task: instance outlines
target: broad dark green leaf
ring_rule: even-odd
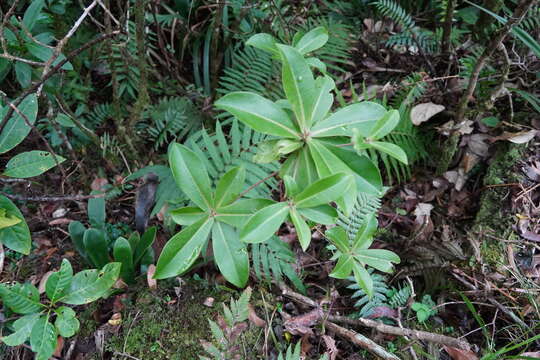
[[[65,306],[63,306],[56,309],[57,317],[55,321],[55,326],[58,332],[61,336],[66,338],[75,335],[78,331],[80,327],[79,321],[76,317],[76,314],[74,310]]]
[[[133,283],[134,277],[135,272],[133,259],[134,257],[134,253],[132,249],[128,240],[122,237],[116,239],[113,247],[113,251],[114,261],[121,264],[120,277],[127,283]]]
[[[20,153],[11,158],[6,165],[6,168],[3,174],[5,176],[19,178],[27,178],[40,175],[57,165],[52,154],[48,152],[44,151],[33,150],[31,151]],[[55,155],[59,165],[66,160],[66,159],[58,155]]]
[[[30,342],[31,348],[36,354],[36,360],[49,360],[53,354],[57,345],[57,333],[55,327],[49,322],[50,318],[50,314],[48,314],[38,319],[32,328],[30,336]]]
[[[66,291],[69,287],[73,276],[73,272],[72,267],[70,263],[67,259],[63,259],[59,271],[52,273],[47,280],[45,288],[45,292],[53,304],[60,298],[65,295]]]
[[[169,213],[172,219],[176,224],[181,225],[190,225],[194,223],[207,216],[207,212],[197,207],[183,207],[177,209],[171,210]]]
[[[352,135],[352,128],[357,129],[365,137],[369,136],[371,130],[377,121],[386,114],[386,109],[381,105],[377,103],[365,101],[365,102],[356,103],[342,108],[322,121],[320,121],[313,126],[310,132],[313,137],[348,136]]]
[[[364,291],[370,299],[373,295],[373,281],[369,273],[361,264],[355,263],[353,270],[354,276],[358,284]]]
[[[121,265],[120,263],[109,263],[100,270],[95,269],[82,271],[76,274],[73,278],[69,288],[66,292],[66,295],[59,299],[60,302],[72,305],[80,305],[92,302],[107,294],[109,290],[115,283],[119,276]]]
[[[337,173],[337,174],[326,177],[319,180],[309,186],[303,191],[301,193],[294,197],[294,202],[299,209],[313,207],[329,203],[338,199],[343,196],[344,193],[350,190],[353,186],[353,176],[345,173]]]
[[[298,209],[299,213],[306,218],[316,223],[326,225],[331,225],[335,224],[338,216],[336,209],[334,207],[324,204],[326,205],[322,205],[314,207]]]
[[[316,91],[311,118],[308,122],[308,126],[310,127],[315,124],[324,119],[330,110],[332,106],[334,98],[331,92],[335,87],[335,84],[332,78],[328,76],[321,76],[316,79],[315,83],[316,87]]]
[[[26,42],[25,47],[32,55],[36,57],[43,62],[47,62],[53,55],[53,50],[42,45],[36,43],[30,42]],[[52,64],[52,66],[55,66],[67,58],[61,53]],[[60,69],[67,70],[73,70],[73,66],[70,62],[66,62]]]
[[[106,204],[104,195],[99,197],[89,199],[87,209],[89,221],[92,227],[96,228],[103,229],[105,225],[106,215]],[[92,192],[93,195],[99,192]]]
[[[282,84],[287,98],[291,104],[296,117],[296,121],[301,132],[305,132],[309,130],[309,123],[312,117],[313,109],[315,103],[316,95],[315,81],[312,72],[302,54],[294,48],[286,45],[278,44],[277,46],[280,51],[281,57],[283,63],[282,70]]]
[[[87,230],[85,226],[80,222],[76,221],[69,222],[68,231],[73,242],[74,247],[83,258],[87,261],[89,261],[88,256],[85,249],[83,240],[85,231]]]
[[[91,263],[98,268],[101,268],[110,262],[108,244],[103,230],[95,229],[91,228],[86,230],[83,237],[83,241],[86,252]]]
[[[289,214],[289,205],[284,202],[280,202],[261,209],[251,216],[242,229],[240,235],[240,240],[249,243],[259,243],[268,240],[279,228]]]
[[[249,126],[255,130],[265,134],[289,138],[300,138],[298,129],[291,120],[289,116],[280,106],[269,100],[257,94],[248,92],[232,92],[220,98],[215,104],[216,107],[227,111],[238,118],[242,122]]]
[[[252,215],[259,210],[267,206],[275,203],[274,201],[267,199],[240,199],[232,204],[217,209],[217,213],[216,220],[223,222],[238,228],[242,228],[251,215]]]
[[[260,33],[252,36],[247,40],[245,44],[259,49],[269,53],[273,55],[278,55],[279,52],[276,45],[276,40],[272,35],[265,33]]]
[[[23,117],[16,112],[13,113],[0,134],[0,154],[7,152],[24,140],[31,130],[31,127],[27,125]],[[24,99],[18,107],[21,113],[25,115],[30,123],[30,124],[34,124],[36,120],[38,111],[38,104],[36,94],[31,94]],[[7,105],[0,110],[0,119],[3,119],[8,110]]]
[[[217,265],[224,277],[233,284],[238,287],[245,287],[249,276],[249,259],[246,244],[240,241],[236,230],[230,225],[216,221],[212,228],[212,241],[214,257]]]
[[[23,23],[28,31],[32,31],[32,30],[39,18],[41,14],[43,8],[45,4],[45,0],[33,0],[26,10],[23,17]]]
[[[9,286],[5,284],[0,284],[0,295],[2,298],[4,305],[11,309],[13,312],[24,315],[38,312],[44,310],[45,306],[40,303],[38,290],[32,285],[28,283],[22,284],[16,283],[13,285]]]
[[[157,232],[156,226],[152,226],[146,230],[144,234],[141,236],[140,240],[134,249],[134,260],[133,262],[135,266],[139,263],[151,247],[155,240]],[[133,250],[133,245],[132,248]]]
[[[26,342],[30,335],[32,329],[34,325],[38,320],[40,316],[38,312],[33,314],[26,315],[16,320],[13,324],[14,332],[8,336],[1,337],[0,341],[4,343],[8,346],[16,346],[21,345]]]
[[[30,86],[32,78],[32,68],[29,64],[21,62],[15,62],[14,67],[17,81],[22,88],[26,88]]]
[[[216,188],[215,195],[215,208],[217,208],[228,205],[237,199],[244,187],[245,179],[245,169],[242,167],[236,167],[226,172],[219,181]]]
[[[13,202],[3,195],[0,195],[0,208],[5,210],[7,216],[16,218],[21,220],[21,221],[11,226],[0,229],[0,243],[12,250],[26,255],[30,253],[31,245],[31,237],[29,228],[22,214]]]
[[[328,32],[326,28],[321,26],[313,29],[304,35],[295,43],[294,47],[303,55],[316,50],[324,46],[329,39]]]
[[[301,217],[296,208],[290,208],[290,217],[292,222],[295,227],[298,239],[300,243],[303,250],[306,251],[310,244],[311,240],[311,231],[305,220]]]
[[[154,279],[162,279],[180,275],[189,269],[198,257],[207,241],[214,222],[214,218],[204,218],[185,228],[170,239],[165,246],[158,260]]]
[[[204,162],[191,150],[182,144],[173,143],[169,148],[169,163],[176,182],[182,191],[199,207],[206,210],[210,208],[213,203],[210,181],[207,170],[204,165]]]
[[[302,149],[290,155],[280,168],[280,175],[283,179],[287,175],[291,176],[296,182],[300,188],[304,188],[315,181],[319,178],[314,161],[310,154],[308,148],[304,146]]]

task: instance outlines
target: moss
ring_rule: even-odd
[[[221,302],[229,302],[231,294],[222,290],[214,288],[200,282],[191,282],[182,286],[180,299],[173,301],[174,297],[170,291],[162,290],[155,293],[145,290],[134,298],[122,314],[124,320],[122,328],[118,335],[111,337],[106,344],[106,350],[114,356],[115,353],[124,353],[140,359],[158,359],[187,360],[196,359],[204,353],[199,341],[212,339],[208,323],[209,318],[214,320],[217,314],[222,312]],[[254,349],[258,339],[259,330],[250,330],[243,333],[240,347],[246,349]],[[212,308],[202,305],[207,297],[212,297],[216,300]],[[236,299],[239,295],[233,295]]]
[[[513,171],[515,165],[522,157],[525,146],[509,143],[505,143],[500,145],[491,163],[488,168],[483,181],[484,188],[480,201],[480,206],[475,219],[471,236],[477,238],[481,243],[481,254],[484,262],[494,267],[498,267],[503,262],[505,252],[503,243],[496,239],[506,239],[512,235],[512,225],[514,221],[513,214],[507,211],[512,207],[507,205],[511,198],[509,194],[511,190],[511,186],[504,186],[504,184],[518,183],[521,179],[521,176]]]

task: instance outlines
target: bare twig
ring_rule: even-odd
[[[254,188],[268,180],[278,174],[278,171],[275,171],[266,177],[260,180],[241,193],[237,198],[238,199],[239,199],[249,192]]]
[[[53,196],[26,196],[4,193],[6,192],[0,192],[3,195],[13,200],[22,201],[48,202],[52,202],[75,201],[80,201],[95,198],[103,197],[105,194],[79,195]]]
[[[445,18],[443,26],[443,33],[442,40],[441,49],[443,53],[450,53],[452,25],[454,12],[456,4],[456,0],[448,0],[447,3]]]

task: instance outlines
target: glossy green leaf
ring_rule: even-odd
[[[356,280],[358,284],[364,291],[370,299],[373,295],[373,281],[368,271],[364,267],[357,263],[353,267],[353,273]]]
[[[261,209],[251,216],[242,229],[240,233],[240,240],[249,243],[259,243],[268,240],[279,228],[289,214],[289,205],[284,202],[281,202],[267,206]]]
[[[207,216],[207,212],[197,207],[184,207],[172,210],[169,213],[172,219],[176,224],[181,225],[190,225],[198,221],[204,217]]]
[[[357,250],[366,249],[372,244],[373,240],[373,234],[376,232],[378,225],[377,219],[373,216],[371,216],[367,219],[366,219],[360,228],[357,232],[356,237],[353,244],[353,250]]]
[[[329,39],[328,32],[326,28],[321,26],[313,29],[301,37],[295,45],[294,47],[303,55],[316,50],[324,46]]]
[[[237,232],[232,226],[218,221],[213,224],[212,231],[212,242],[215,261],[221,273],[231,283],[238,287],[245,287],[249,276],[249,259],[246,244],[240,241]]]
[[[83,240],[84,234],[87,229],[81,222],[77,221],[72,221],[69,223],[68,230],[69,234],[75,248],[82,257],[87,261],[89,261],[87,255]]]
[[[310,67],[316,69],[320,72],[324,74],[328,73],[327,72],[327,68],[326,64],[319,59],[314,57],[309,57],[305,59],[305,60]]]
[[[23,17],[23,23],[28,31],[32,31],[35,25],[41,14],[43,8],[45,4],[45,0],[33,0],[26,10]]]
[[[30,336],[30,342],[31,348],[36,354],[35,360],[49,360],[53,354],[57,345],[57,334],[56,329],[49,321],[51,315],[48,314],[38,319],[32,328]]]
[[[313,137],[346,136],[351,136],[353,128],[357,129],[362,135],[366,137],[370,134],[371,130],[377,121],[386,114],[386,110],[381,104],[365,101],[357,103],[342,108],[322,121],[317,122],[312,128],[310,132]]]
[[[99,197],[89,199],[87,209],[89,221],[92,227],[98,228],[100,229],[104,229],[106,217],[106,204],[104,195]],[[95,194],[99,192],[92,192]]]
[[[238,228],[242,228],[249,218],[252,215],[259,210],[267,206],[275,203],[274,201],[267,199],[240,199],[232,204],[217,209],[217,213],[216,220],[223,222]]]
[[[383,152],[395,158],[404,164],[408,164],[407,156],[404,150],[400,147],[392,143],[376,141],[371,141],[373,142],[369,142],[370,146],[375,149],[379,151]]]
[[[295,203],[298,208],[307,208],[327,204],[340,198],[344,193],[350,189],[353,182],[353,176],[343,173],[337,173],[337,174],[326,177],[319,180],[309,186],[294,198]]]
[[[3,174],[5,176],[19,178],[27,178],[40,175],[57,165],[52,154],[48,152],[44,151],[33,150],[31,151],[20,153],[11,158],[6,165],[6,168]],[[55,155],[59,165],[66,160],[66,159],[58,155]]]
[[[312,72],[304,58],[300,52],[294,48],[286,45],[277,44],[277,46],[280,51],[281,57],[283,63],[282,70],[282,84],[287,98],[291,104],[298,124],[298,128],[303,132],[307,131],[309,122],[312,117],[313,108],[316,96],[315,82]]]
[[[17,81],[22,88],[26,88],[30,86],[31,85],[32,75],[32,68],[29,64],[22,62],[15,62],[14,67]]]
[[[151,226],[153,227],[148,228],[145,232],[141,237],[139,242],[134,248],[133,262],[134,266],[140,263],[142,258],[146,255],[151,248],[156,238],[157,230],[156,226]],[[132,248],[133,250],[133,245]]]
[[[355,259],[361,263],[372,267],[380,271],[389,273],[393,271],[393,267],[392,263],[399,263],[400,261],[399,257],[391,251],[382,249],[366,249],[362,250],[357,250],[355,255]]]
[[[76,334],[80,328],[80,324],[77,318],[74,310],[65,306],[63,306],[56,309],[57,317],[55,321],[55,326],[61,336],[67,338],[72,336]]]
[[[292,222],[295,227],[298,239],[300,243],[303,250],[306,251],[310,244],[311,240],[311,231],[308,225],[295,208],[290,208],[290,217]]]
[[[316,223],[326,225],[332,225],[336,223],[338,214],[335,208],[329,205],[324,204],[326,205],[322,205],[314,207],[298,209],[298,212],[304,217]]]
[[[26,222],[22,214],[15,204],[5,196],[0,195],[0,209],[5,209],[5,215],[14,218],[20,219],[21,221],[11,226],[0,229],[0,243],[12,250],[26,255],[30,253],[31,245],[32,244],[31,239],[30,231]]]
[[[170,239],[165,246],[158,260],[154,278],[158,279],[162,279],[180,275],[189,269],[198,257],[207,241],[214,222],[214,218],[204,218],[185,228]]]
[[[122,237],[118,237],[113,246],[113,251],[114,261],[121,264],[120,277],[127,283],[133,283],[134,279],[135,270],[133,261],[134,255],[133,251],[128,240]]]
[[[318,179],[318,175],[314,161],[307,147],[304,147],[300,150],[290,155],[282,165],[280,171],[280,175],[282,178],[287,175],[291,176],[296,182],[300,188],[304,188]]]
[[[349,245],[349,241],[348,236],[344,228],[337,226],[326,230],[325,235],[330,242],[341,252],[345,254],[350,252]]]
[[[387,135],[398,125],[400,120],[399,111],[393,109],[389,111],[375,123],[369,134],[369,138],[375,140],[380,139]]]
[[[29,52],[43,62],[48,62],[53,55],[53,49],[48,48],[42,45],[32,42],[26,42],[25,46],[28,51]],[[52,64],[52,66],[56,66],[67,58],[62,54],[60,54]],[[66,70],[73,70],[73,66],[69,61],[62,65],[61,69]]]
[[[283,178],[284,186],[285,184],[286,196],[290,198],[292,198],[293,197],[300,192],[300,189],[298,185],[294,179],[290,176],[286,174]]]
[[[252,36],[246,41],[246,45],[252,46],[259,49],[269,53],[273,55],[278,55],[279,52],[276,45],[276,40],[272,35],[265,33],[260,33]]]
[[[35,286],[28,283],[22,284],[16,283],[10,286],[4,284],[0,284],[0,295],[2,298],[4,305],[11,309],[13,312],[24,315],[38,312],[44,310],[44,305],[41,304],[39,300],[39,293]]]
[[[242,167],[235,167],[223,175],[219,181],[216,188],[215,195],[215,207],[217,208],[228,205],[237,199],[244,187],[245,181],[245,169]]]
[[[69,288],[66,292],[66,295],[60,298],[59,301],[71,305],[80,305],[92,302],[107,294],[109,290],[115,283],[119,276],[121,265],[120,263],[109,263],[100,270],[93,269],[91,270],[85,270],[78,273],[73,277]]]
[[[232,92],[220,98],[214,105],[218,108],[223,109],[235,116],[241,121],[255,130],[265,134],[278,136],[288,138],[300,138],[297,128],[291,120],[289,116],[280,106],[269,100],[259,95],[248,92]]]
[[[31,130],[31,127],[27,125],[23,117],[16,112],[15,111],[7,122],[3,130],[0,134],[0,154],[7,152],[24,140]],[[38,108],[37,96],[35,94],[31,94],[24,99],[18,107],[21,113],[25,115],[30,123],[30,124],[34,124],[37,118]],[[0,119],[3,119],[8,110],[7,105],[0,110]]]
[[[49,277],[46,282],[45,289],[46,294],[53,304],[60,298],[65,295],[66,291],[69,287],[73,277],[73,271],[72,267],[70,263],[67,259],[63,259],[59,271],[52,273]]]
[[[334,97],[331,92],[335,88],[335,84],[332,78],[328,76],[321,76],[316,79],[315,83],[316,87],[316,91],[312,114],[310,121],[308,121],[308,125],[310,126],[317,123],[322,120],[326,117],[331,108],[333,103]]]
[[[86,253],[88,257],[92,264],[98,268],[101,268],[106,265],[110,261],[109,256],[108,244],[105,238],[105,234],[103,230],[93,229],[95,228],[91,228],[86,230],[83,237],[83,241]]]
[[[16,320],[13,324],[14,332],[8,336],[1,337],[0,340],[2,342],[8,346],[17,346],[21,345],[26,342],[30,335],[32,329],[34,325],[38,320],[40,316],[39,312],[32,314],[26,315]]]
[[[345,279],[350,276],[351,273],[355,264],[354,258],[348,254],[341,254],[336,265],[333,270],[330,274],[331,277],[341,279]]]
[[[169,148],[169,163],[176,182],[181,190],[199,207],[206,210],[210,208],[213,202],[210,181],[207,170],[204,165],[204,162],[191,150],[182,144],[173,143]]]

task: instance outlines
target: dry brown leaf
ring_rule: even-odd
[[[410,113],[410,117],[413,124],[417,126],[425,122],[431,118],[445,109],[444,105],[440,105],[429,102],[430,103],[425,103],[419,104],[413,107]]]
[[[55,350],[55,351],[53,354],[53,356],[57,358],[61,358],[62,356],[62,352],[64,345],[64,339],[60,336],[58,336],[57,340],[57,344]]]
[[[203,303],[204,306],[209,307],[213,307],[215,300],[213,297],[208,297],[208,299],[207,297]]]
[[[327,335],[323,335],[322,337],[328,350],[327,353],[329,355],[329,359],[331,360],[335,360],[339,352],[336,346],[335,341],[333,338]]]
[[[537,134],[537,130],[532,130],[528,131],[525,131],[514,133],[505,132],[501,135],[494,138],[493,137],[493,141],[500,140],[507,140],[513,143],[519,144],[523,144],[528,142],[533,139],[536,135]]]
[[[46,291],[45,290],[46,283],[48,279],[54,272],[55,271],[48,271],[48,272],[44,274],[40,281],[38,288],[39,293],[42,294]]]
[[[49,223],[50,226],[57,225],[63,225],[68,224],[73,221],[72,219],[64,218],[59,218],[51,221]]]
[[[464,350],[444,345],[443,347],[453,360],[476,360],[478,359],[477,355],[473,352],[469,350]]]
[[[91,184],[91,189],[95,191],[101,191],[105,190],[104,187],[108,184],[108,180],[105,178],[95,178]]]
[[[249,313],[248,318],[255,326],[260,327],[262,328],[266,326],[266,322],[257,315],[252,305],[250,304],[248,304]]]
[[[148,267],[147,274],[147,281],[148,287],[152,290],[157,289],[157,280],[153,278],[156,270],[156,268],[154,264],[152,264]]]
[[[322,309],[315,309],[303,315],[292,317],[284,322],[285,330],[294,335],[299,335],[312,334],[311,327],[319,321],[323,314]]]

